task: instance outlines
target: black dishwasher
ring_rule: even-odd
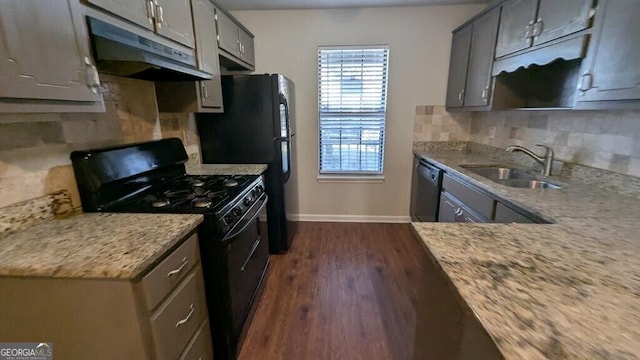
[[[437,167],[423,160],[416,157],[414,160],[410,214],[413,222],[436,222],[438,218],[438,213],[441,187],[442,183],[443,171]]]

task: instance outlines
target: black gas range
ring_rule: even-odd
[[[84,212],[155,213],[178,213],[203,214],[204,222],[198,227],[198,233],[213,343],[216,359],[234,359],[237,353],[262,290],[269,263],[268,233],[266,211],[267,198],[262,177],[255,175],[187,175],[185,165],[188,157],[180,139],[173,138],[131,145],[72,152],[71,157]]]

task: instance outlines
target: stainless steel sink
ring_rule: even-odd
[[[517,179],[511,179],[509,180],[503,180],[495,181],[501,184],[506,186],[519,188],[540,189],[562,189],[562,187],[556,184],[545,181],[539,180]]]
[[[468,165],[461,165],[461,167],[481,176],[500,184],[511,187],[534,189],[562,189],[561,186],[547,181],[541,180],[534,174],[517,169],[502,166]]]
[[[527,172],[520,170],[511,168],[496,166],[487,166],[465,165],[461,165],[461,167],[465,168],[472,172],[489,179],[494,181],[503,180],[516,179],[520,179],[535,180],[536,176]]]

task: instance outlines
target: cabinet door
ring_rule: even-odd
[[[454,199],[446,192],[442,192],[441,195],[439,208],[438,215],[438,222],[456,222],[458,215],[457,213],[460,209],[460,207]]]
[[[556,39],[587,28],[589,24],[589,12],[592,7],[592,0],[540,0],[538,15],[536,22],[539,23],[540,32],[534,39],[534,45],[539,44]]]
[[[239,29],[239,41],[241,45],[241,59],[247,63],[253,65],[255,64],[254,40],[251,36],[241,29]]]
[[[220,78],[219,74],[217,77],[217,81],[213,80],[203,81],[200,82],[200,99],[201,107],[208,108],[223,109],[223,97]],[[216,112],[222,112],[221,110]]]
[[[190,0],[155,0],[157,5],[156,8],[156,29],[157,33],[191,48],[195,47],[194,38],[194,34],[191,10]]]
[[[447,108],[455,108],[464,106],[464,99],[471,42],[472,34],[472,26],[468,26],[453,34],[449,73],[446,100],[446,104]]]
[[[199,68],[213,75],[212,80],[202,81],[200,84],[199,94],[201,106],[206,107],[222,108],[222,93],[217,42],[217,35],[215,19],[215,8],[209,0],[192,0],[194,28],[197,47],[196,48]]]
[[[218,46],[229,53],[234,56],[239,57],[240,53],[239,48],[239,29],[235,22],[223,12],[217,9],[216,13],[218,36]]]
[[[640,22],[637,15],[640,14],[640,0],[605,0],[599,3],[595,22],[597,29],[594,29],[595,41],[588,51],[585,70],[580,83],[581,92],[578,101],[620,100],[631,100],[640,99],[640,48],[637,43],[640,36]]]
[[[103,9],[150,30],[154,29],[152,10],[152,0],[84,0],[87,2]]]
[[[498,223],[535,223],[534,221],[527,217],[505,206],[500,203],[496,204],[496,210],[495,217],[493,222]]]
[[[533,29],[533,25],[537,10],[538,0],[512,0],[505,2],[502,6],[502,13],[500,19],[500,25],[497,44],[495,53],[495,57],[498,58],[527,48],[532,45],[532,39],[529,35]]]
[[[473,24],[473,37],[471,45],[468,75],[464,103],[464,107],[475,106],[485,106],[489,104],[489,95],[491,80],[491,75],[499,18],[499,9],[496,9],[476,20]]]
[[[86,27],[75,0],[51,0],[43,2],[35,1],[0,1],[0,98],[8,98],[89,102],[101,102],[101,95],[97,90],[97,73],[90,63],[90,59]]]

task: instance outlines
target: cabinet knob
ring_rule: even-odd
[[[203,99],[204,100],[206,100],[208,97],[208,89],[205,83],[203,82],[201,82],[201,91]]]
[[[155,17],[155,9],[154,0],[147,0],[146,2],[148,15],[149,21],[151,25],[153,25]]]
[[[156,2],[156,15],[157,13],[156,21],[158,29],[162,28],[161,27],[164,22],[163,10],[162,6],[159,5],[157,1]]]
[[[537,38],[543,31],[543,22],[542,18],[538,18],[538,19],[534,25],[533,24],[532,33],[532,37]]]
[[[581,91],[581,95],[584,95],[584,91],[585,92],[589,90],[593,87],[593,76],[592,74],[587,72],[582,75],[581,78],[579,89]]]

